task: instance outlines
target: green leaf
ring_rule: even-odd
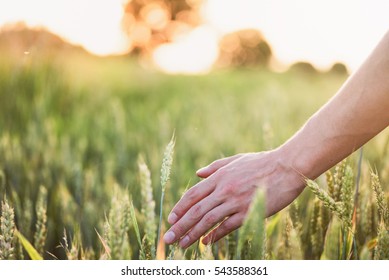
[[[15,230],[15,233],[21,243],[23,247],[26,251],[32,260],[43,260],[43,258],[31,244],[18,230]]]
[[[101,236],[98,232],[96,228],[95,229],[95,230],[97,234],[99,239],[102,244],[105,251],[105,252],[109,258],[111,258],[110,251],[110,249],[103,237],[101,237]]]
[[[136,234],[137,240],[139,244],[140,247],[142,247],[142,244],[140,236],[140,232],[137,221],[135,213],[135,210],[133,205],[133,201],[131,199],[130,204],[130,213],[134,229]]]

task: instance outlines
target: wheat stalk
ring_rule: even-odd
[[[155,207],[155,202],[153,198],[153,192],[150,172],[142,156],[138,156],[138,165],[140,178],[142,203],[141,204],[141,211],[144,216],[145,220],[145,226],[144,230],[146,239],[143,243],[144,249],[150,252],[151,259],[155,259],[156,251],[155,245],[156,239],[157,228],[156,224]]]
[[[277,259],[282,260],[288,260],[292,259],[292,252],[291,235],[291,231],[293,226],[292,221],[289,215],[285,215],[284,224],[284,225],[281,236],[281,241],[279,242],[279,246],[277,254]]]
[[[115,185],[116,193],[112,199],[111,205],[111,209],[108,216],[108,220],[105,224],[105,228],[107,239],[107,243],[109,247],[110,251],[111,259],[129,259],[131,255],[128,234],[131,216],[130,211],[130,202],[129,198],[128,193],[120,190],[118,185]]]
[[[170,141],[166,147],[165,150],[162,163],[161,172],[161,191],[160,206],[159,221],[158,228],[157,241],[158,245],[161,235],[162,224],[163,210],[163,205],[166,187],[168,181],[170,177],[170,174],[173,161],[173,156],[175,144],[175,136],[173,132],[173,135]]]
[[[34,236],[34,246],[40,255],[43,255],[44,251],[44,249],[47,233],[47,212],[46,214],[47,208],[47,191],[45,187],[44,186],[40,186],[36,206],[36,213],[37,217],[36,224],[36,228]]]
[[[299,204],[297,200],[296,200],[290,205],[289,210],[289,214],[293,227],[299,235],[302,231],[302,224],[300,219],[299,210]]]
[[[337,165],[336,165],[335,169],[334,180],[333,194],[333,198],[337,203],[340,199],[340,197],[343,179],[346,166],[346,160],[343,160],[342,162]]]
[[[175,243],[169,246],[169,253],[167,259],[168,260],[181,260],[185,259],[185,257],[182,252],[178,244],[178,242],[175,242]]]
[[[377,205],[381,220],[383,221],[386,228],[389,228],[389,212],[387,202],[385,198],[385,195],[382,188],[378,175],[372,171],[370,172],[371,178],[371,185],[375,195]]]
[[[354,204],[353,184],[354,182],[353,176],[353,172],[350,166],[346,166],[342,183],[341,193],[340,197],[343,204],[343,215],[346,217],[344,218],[350,221],[348,224],[351,226],[351,221],[353,212]]]
[[[320,259],[323,249],[324,236],[323,232],[321,210],[321,203],[320,201],[317,197],[314,201],[313,215],[312,216],[310,224],[311,234],[312,253],[315,259]]]
[[[265,250],[264,242],[265,238],[265,195],[263,190],[258,189],[251,204],[250,208],[247,215],[240,232],[238,243],[238,251],[240,259],[263,259]]]
[[[9,205],[7,200],[5,197],[4,200],[1,204],[2,214],[0,220],[0,260],[10,260],[14,259],[14,251],[15,243],[14,245],[15,235],[15,231],[14,212],[13,208]]]
[[[175,136],[173,132],[173,135],[170,141],[166,147],[165,150],[162,163],[161,172],[161,182],[162,192],[164,192],[166,187],[166,185],[170,177],[171,165],[172,167],[173,160],[173,156],[175,144]]]
[[[344,209],[343,204],[342,202],[335,202],[335,200],[326,192],[317,185],[317,183],[312,180],[308,179],[306,180],[307,184],[307,185],[314,194],[322,201],[324,206],[331,210],[343,223],[346,227],[347,229],[351,230],[351,220],[346,217],[344,213]]]
[[[375,250],[375,259],[380,260],[389,260],[389,232],[386,228],[386,227],[382,222],[379,227],[379,229],[377,239],[377,244]]]
[[[324,174],[326,175],[326,179],[329,196],[330,195],[334,200],[336,195],[335,193],[334,178],[331,171],[329,170]]]

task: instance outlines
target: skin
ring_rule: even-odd
[[[197,171],[197,175],[205,179],[188,190],[171,211],[167,221],[172,225],[163,238],[168,245],[178,241],[181,248],[186,248],[205,235],[201,242],[205,244],[215,242],[242,225],[255,191],[260,187],[266,190],[266,210],[267,216],[273,215],[291,203],[305,189],[305,178],[315,179],[359,148],[389,125],[389,31],[361,67],[346,82],[333,98],[329,101],[307,121],[303,127],[281,146],[271,151],[241,154],[218,160]],[[219,223],[219,227],[213,227]]]

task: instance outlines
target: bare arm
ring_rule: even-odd
[[[389,31],[374,51],[356,73],[351,77],[331,100],[309,119],[305,126],[286,143],[280,149],[287,153],[290,159],[289,163],[303,174],[310,178],[315,178],[352,153],[389,125]]]
[[[271,215],[279,211],[292,202],[301,192],[304,188],[305,184],[301,174],[309,178],[315,178],[355,151],[389,125],[389,33],[387,33],[380,43],[357,72],[352,75],[336,95],[315,114],[311,117],[301,129],[283,145],[272,151],[256,153],[240,154],[231,157],[218,160],[198,171],[197,175],[206,179],[189,189],[172,210],[168,218],[171,228],[164,236],[165,242],[170,244],[180,239],[180,246],[186,248],[192,244],[219,222],[223,222],[203,239],[204,243],[216,241],[242,225],[254,192],[258,187],[265,188],[267,196],[267,216]]]

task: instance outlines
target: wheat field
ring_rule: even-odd
[[[19,57],[2,55],[0,66],[0,259],[389,259],[389,203],[389,133],[387,129],[360,150],[314,181],[307,181],[307,188],[294,203],[274,216],[264,220],[264,194],[258,193],[243,227],[211,246],[196,244],[184,251],[175,245],[167,246],[160,239],[167,228],[167,214],[186,189],[199,181],[194,171],[220,157],[237,153],[266,150],[277,147],[295,132],[310,115],[335,93],[348,76],[335,73],[310,73],[298,70],[276,73],[261,68],[249,69],[219,70],[204,76],[169,76],[139,65],[130,57],[99,58],[75,52],[64,55],[42,56],[31,54]]]

